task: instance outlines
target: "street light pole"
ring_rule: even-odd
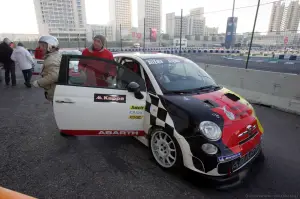
[[[120,23],[120,38],[121,48],[121,52],[122,50],[122,27]]]
[[[234,17],[235,5],[235,0],[233,0],[233,6],[232,13],[232,17]]]
[[[146,26],[146,19],[144,17],[144,39],[143,43],[144,41],[143,48],[144,53],[145,51],[145,40],[146,34],[145,36]]]
[[[258,0],[257,8],[254,22],[252,34],[250,42],[248,54],[245,68],[246,70],[248,67],[249,59],[252,46],[252,45],[254,34],[256,23],[259,9],[260,5],[260,0]]]
[[[181,50],[182,40],[182,21],[183,13],[183,9],[181,9],[181,17],[180,30],[180,49],[179,53],[181,54]]]
[[[151,34],[152,28],[149,28],[149,41],[151,44]]]
[[[106,44],[105,48],[107,48],[107,27],[105,27],[105,37],[106,41],[105,46]]]

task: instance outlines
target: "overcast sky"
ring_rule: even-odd
[[[0,6],[1,10],[0,15],[0,24],[1,26],[0,33],[29,33],[34,34],[38,32],[33,0],[0,0]],[[198,7],[204,7],[204,9],[206,20],[206,25],[210,27],[219,27],[219,32],[225,32],[226,28],[226,23],[227,17],[231,16],[231,11],[227,11],[210,13],[209,12],[232,9],[233,0],[162,0],[163,4],[162,29],[165,30],[165,13],[175,12],[179,15],[182,8],[184,15],[188,13],[190,9]],[[86,0],[87,23],[96,24],[106,24],[109,20],[108,0]],[[237,33],[252,31],[254,18],[255,17],[256,7],[250,7],[243,9],[237,9],[234,14],[238,18]],[[266,5],[261,5],[256,27],[256,31],[264,32],[267,31],[272,4],[268,4]],[[257,0],[236,0],[236,8],[247,6],[254,6],[257,4]],[[134,27],[137,27],[137,0],[132,0],[133,8],[132,18]],[[261,0],[261,4],[275,1],[273,0]]]

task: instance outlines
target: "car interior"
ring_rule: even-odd
[[[138,62],[132,59],[128,58],[124,58],[119,61],[120,65],[121,64],[125,67],[129,69],[140,76],[141,78],[142,76],[141,72],[141,68],[142,68]],[[146,75],[146,71],[144,70],[146,86],[147,90],[153,93],[155,93],[153,86],[151,83],[151,82],[147,74]]]

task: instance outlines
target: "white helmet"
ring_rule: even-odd
[[[47,51],[49,52],[53,52],[53,50],[59,48],[59,42],[56,37],[49,35],[45,36],[41,36],[38,42],[40,43],[44,43],[48,44]]]

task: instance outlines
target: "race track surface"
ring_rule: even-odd
[[[219,55],[209,54],[200,53],[198,54],[191,54],[181,55],[188,58],[200,65],[203,64],[208,64],[226,66],[230,67],[245,68],[247,62],[243,61],[235,60],[230,60],[222,58],[223,55]],[[250,61],[248,64],[248,69],[260,70],[276,72],[300,74],[300,65],[299,63],[292,65],[285,64],[281,63],[275,64],[277,63],[262,63],[254,62]]]
[[[159,199],[174,198],[209,198],[213,199],[252,198],[279,198],[295,198],[299,196],[300,174],[299,170],[300,160],[300,117],[265,107],[254,106],[265,130],[263,149],[266,157],[264,162],[260,162],[254,165],[253,169],[249,171],[248,176],[240,186],[226,190],[218,191],[211,186],[207,186],[205,181],[196,175],[191,178],[183,178],[178,172],[166,172],[159,168],[151,157],[148,149],[133,138],[119,137],[88,137],[66,138],[59,135],[54,118],[51,105],[45,102],[42,89],[26,89],[23,84],[22,78],[19,77],[17,88],[5,88],[3,82],[0,87],[0,185],[38,198],[110,198],[114,199],[155,198]]]

